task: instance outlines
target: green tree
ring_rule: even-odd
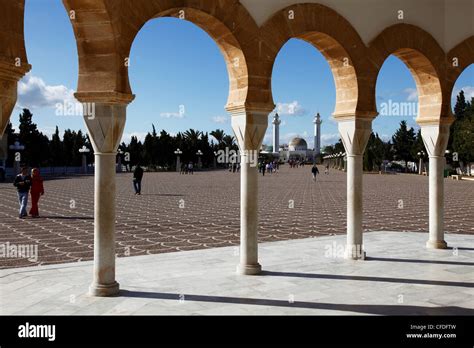
[[[394,150],[398,160],[403,160],[405,163],[405,172],[408,168],[407,163],[414,160],[413,153],[413,149],[416,142],[416,138],[415,133],[413,128],[408,128],[406,121],[401,121],[400,127],[396,132],[392,138]]]
[[[384,155],[385,149],[384,143],[377,134],[372,132],[369,138],[367,146],[364,155],[363,164],[364,162],[364,170],[369,171],[380,170],[382,164],[384,159]]]

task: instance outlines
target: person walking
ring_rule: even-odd
[[[21,173],[16,176],[13,184],[17,189],[20,208],[19,213],[19,218],[21,219],[27,216],[27,211],[28,197],[29,191],[31,187],[31,178],[29,174],[28,176],[28,171],[27,167],[22,167]]]
[[[266,166],[265,162],[262,162],[262,175],[265,176]]]
[[[43,178],[41,177],[40,172],[38,168],[34,168],[31,173],[31,199],[32,205],[29,214],[34,218],[39,217],[39,210],[38,205],[40,197],[45,194],[44,193]]]
[[[137,165],[135,168],[133,175],[133,182],[135,193],[135,195],[141,195],[141,184],[144,172],[143,168],[138,164]]]
[[[189,173],[193,175],[194,173],[194,169],[193,164],[191,161],[188,166],[188,169]]]
[[[313,181],[316,181],[316,178],[319,173],[319,171],[316,165],[317,164],[314,164],[311,170],[313,179]]]
[[[328,175],[329,175],[329,164],[326,164],[325,169],[325,174]]]

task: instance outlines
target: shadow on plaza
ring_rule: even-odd
[[[474,310],[466,308],[454,306],[440,307],[432,307],[401,305],[345,304],[299,301],[290,302],[287,300],[263,299],[234,297],[202,295],[180,294],[152,292],[121,290],[120,296],[124,297],[179,301],[182,297],[186,301],[213,303],[220,303],[244,305],[252,305],[276,307],[293,308],[340,311],[379,315],[474,315]]]
[[[187,195],[179,194],[168,194],[150,193],[142,193],[141,196],[153,196],[170,197],[183,197]]]
[[[94,220],[94,217],[84,216],[41,216],[35,219],[42,219],[61,220]]]
[[[300,273],[292,272],[283,272],[267,271],[263,271],[261,275],[284,277],[309,278],[318,279],[343,280],[358,281],[383,282],[393,283],[427,285],[461,287],[474,288],[474,283],[465,282],[443,281],[433,280],[413,279],[399,278],[379,277],[365,276],[345,275],[323,274]]]
[[[428,260],[406,259],[391,258],[371,257],[367,257],[366,260],[369,261],[380,261],[391,262],[410,263],[431,264],[453,265],[464,266],[474,266],[474,263],[470,262],[445,261],[437,260]]]

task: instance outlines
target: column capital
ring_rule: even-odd
[[[337,119],[339,132],[348,157],[351,156],[361,156],[364,152],[370,136],[372,132],[372,119],[366,118],[347,118],[345,119]]]
[[[84,118],[90,139],[94,149],[95,154],[104,155],[108,154],[115,155],[123,134],[126,118],[126,105],[122,104],[94,103],[93,106],[92,114],[83,116]]]
[[[358,120],[362,120],[371,121],[377,117],[379,113],[376,111],[356,111],[352,113],[333,113],[333,118],[337,121],[343,121]]]
[[[3,80],[15,81],[16,82],[20,80],[23,76],[31,70],[31,65],[27,63],[18,66],[13,62],[9,62],[1,58],[0,59],[0,79]]]
[[[0,138],[3,136],[12,112],[17,100],[17,89],[18,81],[31,69],[31,65],[27,64],[23,64],[22,66],[17,66],[12,62],[8,62],[1,58],[0,59]]]
[[[133,101],[136,95],[130,94],[122,93],[114,91],[107,91],[103,92],[99,91],[92,91],[90,92],[76,92],[74,95],[76,99],[82,103],[91,103],[114,104],[123,104],[127,105]]]
[[[429,118],[425,117],[422,118],[418,117],[416,118],[416,122],[420,127],[427,126],[450,126],[454,123],[455,119],[451,112],[450,114],[445,117],[441,117],[441,118],[437,117],[433,117]]]
[[[428,153],[429,157],[444,157],[448,142],[450,133],[450,124],[421,124],[421,133],[425,147]]]
[[[239,147],[242,153],[247,150],[251,150],[258,151],[262,144],[264,136],[268,126],[268,116],[274,110],[274,105],[266,104],[259,105],[247,106],[243,105],[227,109],[232,116],[231,120],[232,122],[232,127],[238,142]]]

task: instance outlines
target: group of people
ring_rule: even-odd
[[[39,209],[38,205],[40,197],[44,194],[44,190],[43,179],[38,168],[33,168],[30,176],[27,167],[22,167],[20,173],[16,176],[13,184],[17,190],[20,208],[19,211],[19,218],[22,219],[28,216],[27,210],[28,200],[29,195],[31,194],[31,208],[29,212],[29,215],[34,218],[39,217]]]
[[[265,176],[265,173],[271,174],[273,173],[277,173],[277,172],[279,169],[279,165],[278,161],[271,161],[269,162],[259,162],[258,165],[259,172],[262,173],[263,176]]]
[[[194,166],[192,162],[187,163],[189,164],[183,163],[181,166],[180,170],[180,174],[186,175],[189,174],[194,174]]]
[[[291,169],[292,168],[298,168],[299,166],[304,167],[305,163],[305,161],[301,160],[300,161],[291,159],[288,162],[288,163]]]
[[[235,173],[239,173],[240,171],[240,163],[231,163],[233,164],[229,164],[229,172]]]

